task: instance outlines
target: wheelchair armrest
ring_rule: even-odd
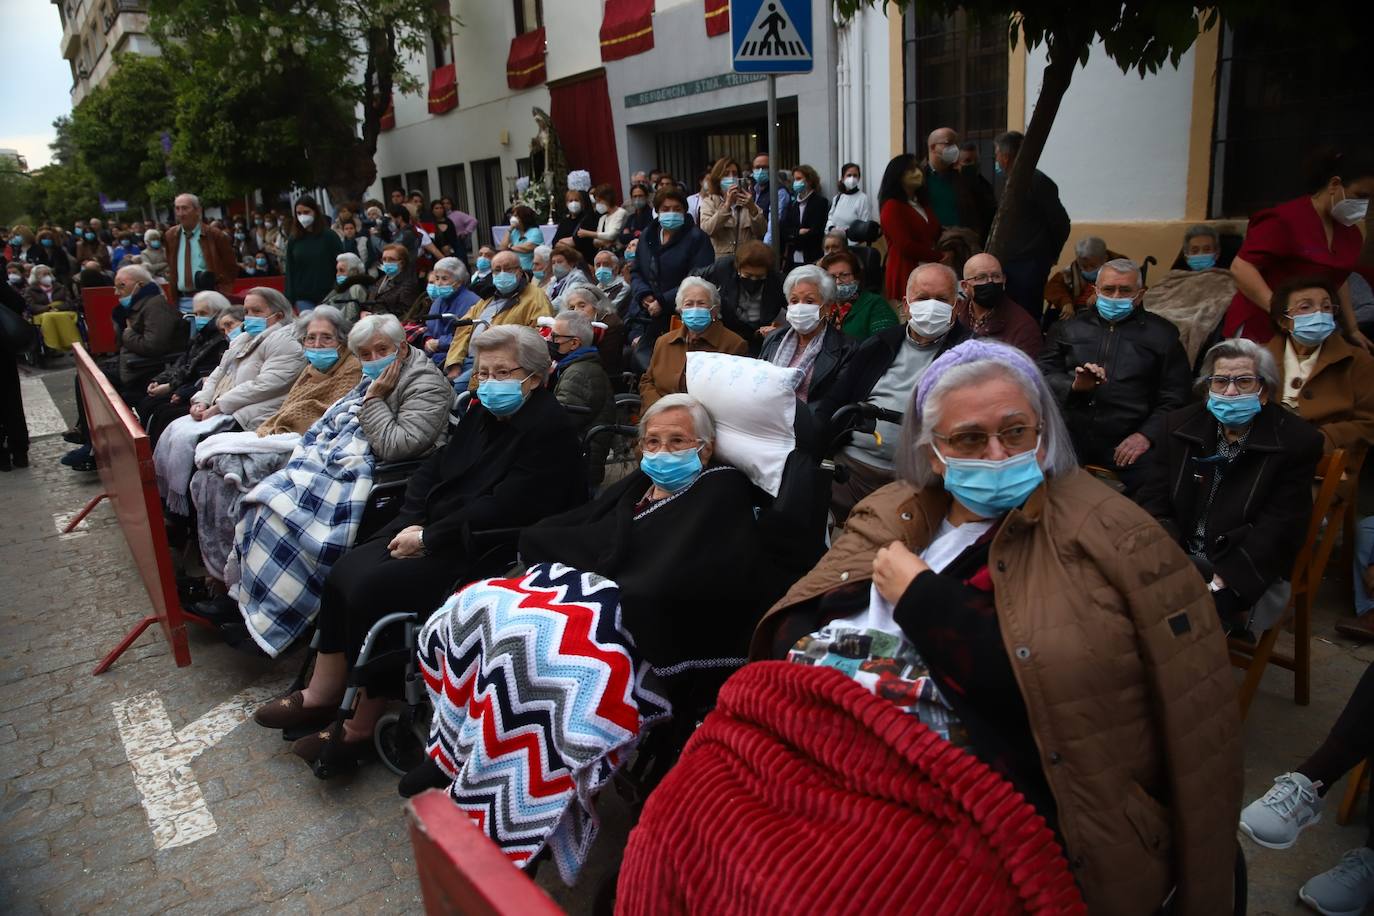
[[[374,469],[374,479],[386,478],[393,479],[407,477],[415,472],[423,463],[423,459],[412,459],[401,461],[382,463],[377,464]]]
[[[595,437],[607,434],[633,437],[638,435],[637,427],[620,424],[601,424],[590,427],[583,433],[582,440],[584,453],[588,448]]]

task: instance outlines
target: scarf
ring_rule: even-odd
[[[774,365],[786,368],[795,368],[801,370],[802,375],[796,390],[798,398],[806,402],[815,362],[822,349],[825,336],[830,330],[823,324],[820,330],[807,344],[798,362],[793,365],[800,337],[794,329],[790,329],[786,332],[772,361]]]

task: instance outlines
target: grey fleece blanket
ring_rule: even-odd
[[[242,497],[267,476],[284,467],[301,438],[300,434],[284,433],[261,437],[252,432],[219,434],[203,440],[195,451],[196,471],[190,483],[191,496],[197,510],[198,536],[203,563],[208,573],[224,582],[224,566],[233,544],[234,530],[240,515],[239,508]]]

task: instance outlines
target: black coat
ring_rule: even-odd
[[[1312,508],[1312,489],[1316,466],[1323,453],[1323,437],[1316,428],[1273,401],[1256,415],[1243,452],[1226,468],[1206,521],[1203,548],[1215,571],[1246,607],[1252,606],[1276,579],[1288,577],[1304,540]],[[1183,545],[1191,538],[1211,485],[1214,466],[1201,460],[1215,455],[1220,426],[1201,402],[1169,413],[1163,420],[1163,438],[1148,455],[1147,476],[1135,499]]]
[[[866,401],[875,386],[895,361],[908,326],[904,323],[894,327],[883,329],[860,343],[849,359],[847,365],[819,403],[812,401],[813,411],[824,427],[828,427],[830,419],[836,410],[846,405]],[[938,345],[937,356],[967,339],[970,332],[956,320]],[[832,437],[834,432],[827,428],[824,433],[827,438]]]
[[[671,315],[676,311],[675,301],[678,285],[690,274],[713,263],[714,249],[709,237],[696,226],[689,215],[683,227],[675,232],[666,246],[662,241],[660,229],[656,221],[646,230],[639,243],[632,276],[632,289],[627,317],[629,324],[646,317],[641,303],[646,296],[653,295],[662,307],[658,317],[649,321],[650,337],[655,338],[668,328]]]
[[[569,215],[558,223],[551,247],[565,241],[577,249],[588,266],[593,264],[597,250],[592,237],[577,237],[576,232],[580,229],[598,230],[600,215],[591,207],[587,207],[582,213],[576,216]]]
[[[774,560],[768,549],[781,541],[762,533],[752,510],[760,495],[743,473],[729,466],[712,466],[683,491],[636,515],[635,508],[652,485],[639,469],[607,489],[591,503],[530,527],[520,536],[520,557],[526,563],[558,562],[611,578],[621,587],[622,619],[646,659],[658,669],[694,660],[745,660],[755,623],[795,578]]]
[[[794,252],[802,252],[802,263],[813,264],[823,255],[824,230],[829,216],[829,201],[816,190],[807,199],[804,213],[798,200],[794,196],[780,217],[785,262],[788,266],[795,264]],[[804,234],[800,233],[803,228],[809,230]]]
[[[193,393],[195,386],[216,368],[228,346],[228,340],[212,322],[191,337],[186,350],[171,364],[151,381],[160,384],[167,384],[185,400]]]
[[[859,346],[859,342],[845,334],[832,324],[825,332],[820,352],[813,365],[811,382],[807,390],[806,402],[810,405],[819,405],[833,387]],[[773,331],[765,338],[759,356],[761,360],[771,363],[790,327],[784,324]]]
[[[1154,445],[1161,440],[1164,416],[1192,401],[1189,365],[1174,324],[1138,306],[1132,314],[1113,324],[1102,318],[1095,307],[1082,309],[1068,320],[1053,324],[1037,363],[1061,406],[1081,463],[1114,466],[1113,451],[1123,439],[1139,431]],[[1105,368],[1107,380],[1089,392],[1070,391],[1076,367],[1092,362]]]
[[[395,530],[414,524],[423,525],[426,549],[451,549],[463,543],[465,533],[519,528],[582,503],[587,494],[581,451],[574,423],[550,391],[542,387],[534,390],[521,408],[507,419],[498,419],[478,403],[472,403],[446,445],[431,455],[409,479],[403,509],[392,526]]]
[[[721,321],[730,330],[737,334],[749,344],[751,353],[757,353],[760,345],[756,332],[759,327],[773,324],[786,305],[782,289],[782,277],[772,270],[763,280],[760,322],[756,323],[746,321],[738,309],[741,282],[734,256],[727,256],[716,260],[710,266],[694,273],[717,285],[721,300]]]
[[[628,199],[626,203],[628,214],[622,226],[617,243],[618,248],[622,251],[633,241],[640,238],[653,222],[654,218],[651,208],[647,206],[638,210],[629,207]]]

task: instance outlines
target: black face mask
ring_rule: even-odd
[[[566,354],[560,352],[560,344],[551,339],[546,341],[546,343],[551,360],[556,363],[562,359]]]
[[[973,286],[973,301],[984,308],[990,308],[996,305],[1003,296],[1004,288],[1004,282],[987,282]]]
[[[751,295],[757,295],[761,290],[766,278],[752,278],[741,276],[739,278],[739,285],[741,290]]]

